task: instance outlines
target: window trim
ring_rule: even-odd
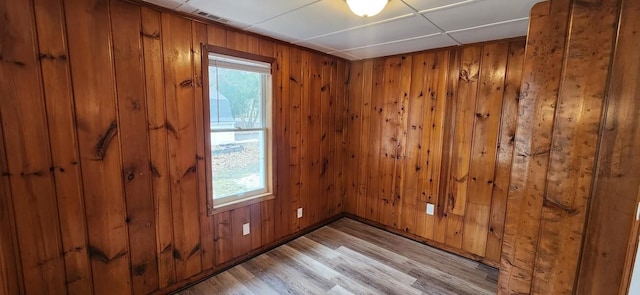
[[[208,215],[211,215],[271,199],[275,198],[276,194],[275,177],[276,168],[273,159],[275,151],[273,128],[273,104],[275,100],[275,80],[273,77],[275,58],[255,54],[202,43],[201,56],[202,63],[201,70],[203,98],[203,126],[205,150],[204,161],[205,159],[205,180],[207,209]],[[230,198],[226,201],[220,202],[214,202],[213,195],[213,184],[211,133],[210,115],[209,71],[209,55],[210,53],[244,59],[267,63],[271,65],[270,76],[271,74],[271,90],[266,99],[264,112],[265,129],[265,143],[266,171],[267,177],[265,186],[266,192],[241,198]],[[242,129],[244,132],[249,130]]]

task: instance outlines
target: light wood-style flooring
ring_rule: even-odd
[[[335,222],[230,269],[179,293],[183,295],[196,294],[373,294],[474,294],[496,294],[498,270],[481,264],[431,247],[347,218],[343,218]]]

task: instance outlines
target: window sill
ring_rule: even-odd
[[[266,193],[250,197],[224,203],[223,204],[214,205],[213,209],[209,211],[209,215],[213,215],[224,212],[233,210],[239,208],[266,201],[270,200],[275,199],[275,195],[272,193]],[[213,203],[215,204],[215,199]]]

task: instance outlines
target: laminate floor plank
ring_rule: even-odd
[[[335,222],[241,264],[180,292],[180,295],[237,294],[370,294],[428,294],[432,295],[495,294],[497,287],[497,270],[481,264],[347,218],[343,218]]]

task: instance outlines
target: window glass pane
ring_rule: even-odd
[[[234,196],[240,196],[250,193],[259,193],[266,192],[265,141],[265,130],[255,131],[217,132],[211,132],[212,152],[213,199],[217,199]]]
[[[210,120],[212,129],[236,129],[259,128],[264,127],[263,121],[264,81],[264,74],[239,70],[209,66],[210,88]]]

